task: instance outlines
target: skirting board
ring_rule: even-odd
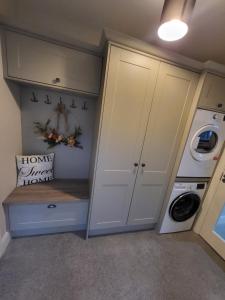
[[[2,257],[6,250],[9,243],[11,239],[11,237],[9,233],[10,232],[5,232],[5,234],[3,236],[0,240],[0,258]]]
[[[63,233],[70,232],[81,231],[86,229],[86,224],[81,224],[79,225],[63,226],[59,227],[45,228],[39,228],[27,229],[11,231],[11,235],[14,239],[14,237],[31,236],[36,235],[41,235],[57,233]]]
[[[89,230],[87,238],[88,237],[102,235],[113,234],[120,233],[137,232],[135,231],[149,230],[154,229],[156,224],[154,222],[153,224],[141,225],[127,225],[119,227],[114,228],[100,229],[95,229]]]

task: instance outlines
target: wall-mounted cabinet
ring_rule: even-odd
[[[73,90],[82,93],[93,95],[98,95],[99,91],[102,61],[101,57],[92,54],[61,46],[21,34],[9,31],[5,31],[5,44],[6,60],[5,64],[6,68],[5,72],[5,76],[9,79],[28,82],[34,84],[51,86],[64,89]]]
[[[207,72],[205,79],[205,80],[200,97],[198,105],[201,108],[215,111],[219,111],[224,112],[225,110],[225,78],[215,75],[208,73]]]
[[[95,177],[92,194],[92,207],[90,215],[90,229],[95,235],[99,231],[131,225],[153,225],[157,222],[164,197],[184,129],[198,80],[198,74],[159,61],[143,54],[133,52],[111,45],[109,53],[106,76],[105,89],[103,95],[103,104],[99,137],[99,144],[96,159],[96,166]]]

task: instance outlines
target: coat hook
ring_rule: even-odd
[[[52,102],[50,100],[48,95],[46,95],[46,100],[43,102],[46,104],[51,104]]]
[[[39,101],[36,96],[34,91],[33,93],[32,91],[32,98],[29,100],[32,102],[39,102]]]
[[[65,113],[66,109],[66,107],[64,103],[63,104],[62,99],[60,95],[60,99],[57,105],[56,110],[58,113]]]
[[[70,107],[74,109],[77,108],[76,103],[75,105],[75,101],[76,100],[72,99],[72,103],[71,103]]]
[[[83,104],[82,109],[83,110],[87,111],[88,109],[86,100]]]

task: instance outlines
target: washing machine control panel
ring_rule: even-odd
[[[205,189],[205,183],[198,183],[197,185],[197,189]]]
[[[180,182],[182,183],[176,182],[174,185],[174,189],[177,190],[182,191],[180,192],[184,191],[188,191],[201,190],[205,190],[206,188],[206,183],[204,182],[200,183],[202,182],[196,183],[189,183],[185,182],[187,183]]]

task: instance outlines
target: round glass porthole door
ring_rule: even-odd
[[[177,197],[171,204],[169,210],[169,214],[172,219],[177,222],[183,222],[187,220],[193,216],[198,211],[200,204],[200,197],[196,194],[192,192],[187,192]]]
[[[219,140],[218,127],[216,126],[211,125],[207,125],[197,131],[192,140],[191,145],[191,153],[194,159],[200,161],[210,160],[214,158],[215,155],[216,157],[217,152],[217,148]]]
[[[218,140],[218,138],[217,133],[211,130],[206,130],[208,131],[203,131],[203,132],[199,134],[198,138],[199,140],[196,148],[196,152],[201,153],[208,153],[212,151],[216,147]]]

